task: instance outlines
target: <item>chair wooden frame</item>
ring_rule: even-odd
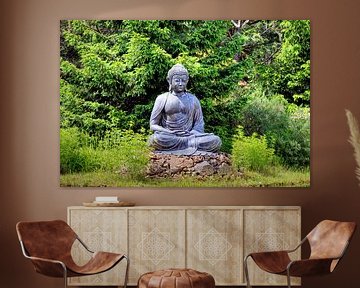
[[[121,260],[126,259],[126,266],[125,277],[123,287],[126,288],[128,279],[129,267],[130,260],[127,255],[101,251],[95,252],[90,249],[71,228],[67,223],[61,220],[54,220],[52,221],[24,222],[18,222],[16,228],[22,252],[25,258],[30,259],[36,271],[41,274],[52,277],[63,277],[64,281],[64,288],[68,287],[67,281],[68,277],[74,277],[87,276],[105,272],[116,266]],[[41,235],[48,235],[50,238],[52,231],[56,231],[57,234],[63,227],[64,233],[70,239],[66,239],[67,243],[65,243],[66,248],[71,247],[76,240],[92,255],[90,259],[84,266],[78,266],[72,259],[70,251],[66,251],[67,256],[56,258],[58,257],[42,257],[38,250],[39,249],[32,249],[31,244],[31,240],[40,241],[42,239],[30,239],[32,238],[36,238],[36,235],[32,236],[27,230],[26,232],[27,227],[31,227],[31,231],[35,231],[34,229],[41,229]],[[35,255],[31,255],[31,250],[35,251]],[[46,231],[44,230],[50,227],[50,231]],[[59,251],[63,248],[59,247]],[[57,237],[51,237],[54,239]],[[55,242],[53,249],[56,244]]]
[[[244,261],[244,271],[247,287],[251,288],[248,269],[248,258],[252,258],[259,268],[270,273],[287,276],[287,287],[291,288],[291,276],[298,277],[321,275],[332,273],[341,259],[344,255],[347,249],[351,239],[356,229],[356,223],[352,222],[343,222],[328,220],[322,221],[305,237],[301,241],[294,249],[278,251],[268,251],[251,253],[245,256]],[[288,254],[297,251],[305,242],[309,242],[311,253],[309,259],[291,260]],[[330,247],[325,247],[329,244],[334,244]]]

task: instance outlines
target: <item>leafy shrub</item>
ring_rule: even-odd
[[[266,136],[259,136],[254,133],[252,136],[245,136],[242,128],[238,128],[238,132],[234,138],[232,152],[232,158],[233,164],[237,169],[244,168],[261,172],[266,170],[269,166],[273,164],[275,159],[274,154],[274,149],[268,147]]]
[[[235,98],[230,97],[227,99],[218,100],[215,106],[214,101],[206,100],[206,99],[201,101],[202,109],[204,115],[205,125],[205,132],[210,132],[216,134],[222,140],[221,151],[228,153],[231,153],[233,136],[236,132],[236,128],[239,124],[240,115],[239,107],[245,104]]]
[[[310,162],[310,117],[309,113],[306,109],[298,108],[289,116],[288,126],[286,130],[280,131],[279,135],[276,139],[275,146],[276,154],[280,156],[283,161],[285,165],[299,168],[309,166]]]
[[[247,137],[255,133],[260,135],[264,135],[270,132],[272,133],[280,131],[286,128],[288,124],[289,118],[286,112],[286,100],[280,95],[269,98],[263,96],[259,96],[255,94],[250,98],[247,104],[244,108],[242,112],[242,118],[241,123],[244,128],[244,132]]]
[[[79,128],[70,128],[68,129],[60,129],[60,169],[61,173],[71,173],[80,171],[84,170],[87,164],[86,154],[83,153],[82,148],[86,141],[86,136],[77,129]]]
[[[110,171],[122,173],[122,176],[137,177],[141,177],[145,171],[149,158],[149,148],[147,144],[147,135],[142,133],[135,133],[130,130],[114,130],[106,132],[105,137],[101,138],[89,135],[81,132],[76,128],[70,128],[66,129],[61,129],[60,156],[61,173],[85,172],[96,171]]]
[[[99,143],[99,147],[103,152],[108,151],[109,155],[106,157],[107,161],[105,161],[110,167],[103,167],[107,169],[116,167],[120,168],[120,172],[125,173],[132,177],[139,177],[144,174],[146,168],[149,160],[149,155],[150,149],[147,143],[148,135],[143,132],[141,133],[136,133],[131,130],[113,130],[110,132],[106,133],[105,138]]]
[[[282,163],[288,166],[299,167],[305,167],[309,165],[310,161],[310,115],[309,108],[300,108],[293,104],[288,104],[286,100],[280,95],[269,98],[262,96],[253,95],[243,109],[241,123],[244,128],[244,132],[245,136],[249,136],[255,133],[259,135],[266,135],[270,147],[274,148],[276,155],[281,158]]]

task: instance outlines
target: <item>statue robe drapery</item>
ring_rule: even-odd
[[[211,133],[204,133],[204,125],[203,116],[199,100],[192,94],[186,92],[183,96],[179,97],[168,92],[158,96],[155,102],[150,119],[150,126],[153,124],[158,125],[166,129],[166,131],[159,131],[155,130],[153,135],[149,138],[149,144],[160,152],[182,155],[188,155],[193,154],[198,151],[209,152],[215,152],[220,149],[221,141],[219,137]]]

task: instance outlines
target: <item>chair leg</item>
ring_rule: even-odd
[[[287,269],[287,280],[288,288],[291,288],[291,280],[289,272],[289,269]]]
[[[126,270],[125,275],[124,284],[123,288],[127,288],[128,277],[129,269],[130,260],[128,260],[130,259],[126,256],[123,257],[126,259]]]
[[[247,288],[251,288],[249,277],[247,262],[247,260],[250,255],[247,255],[244,259],[244,270],[245,276],[247,287]]]
[[[62,263],[61,264],[62,266],[64,271],[63,275],[64,281],[64,287],[66,288],[68,287],[67,282],[67,270],[66,266]]]

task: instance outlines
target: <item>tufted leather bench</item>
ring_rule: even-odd
[[[201,272],[191,269],[167,269],[146,273],[141,275],[138,281],[138,288],[215,288],[215,281],[212,275],[205,272]]]

